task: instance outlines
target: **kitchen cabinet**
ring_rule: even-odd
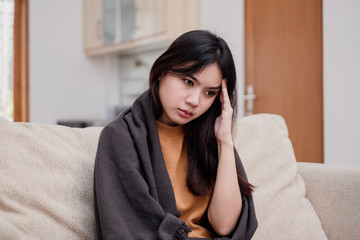
[[[84,48],[87,55],[92,56],[108,54],[123,54],[147,50],[155,49],[168,46],[176,37],[189,30],[199,29],[200,21],[200,0],[83,0],[84,40]]]

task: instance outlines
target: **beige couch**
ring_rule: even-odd
[[[0,239],[96,239],[93,206],[93,177],[94,157],[101,127],[80,129],[54,125],[47,125],[32,123],[13,123],[0,118]],[[240,119],[237,125],[236,146],[242,159],[250,181],[255,185],[254,199],[259,225],[253,239],[286,239],[313,240],[326,239],[360,239],[360,169],[337,167],[319,164],[296,163],[284,120],[279,115],[261,114]]]

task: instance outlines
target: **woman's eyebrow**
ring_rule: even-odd
[[[189,75],[185,75],[190,78],[196,82],[200,83],[199,82],[198,79],[194,76],[190,74]],[[219,90],[221,88],[221,84],[220,86],[212,87],[208,87],[208,89],[215,90]]]
[[[189,75],[185,75],[187,76],[193,80],[197,82],[199,82],[197,78],[194,76],[190,74]]]
[[[222,87],[220,86],[216,87],[209,87],[209,89],[216,90],[220,89]]]

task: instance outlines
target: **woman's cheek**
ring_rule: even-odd
[[[208,110],[212,105],[214,102],[215,98],[213,99],[206,99],[208,100],[206,106],[207,104],[205,111],[204,112]]]

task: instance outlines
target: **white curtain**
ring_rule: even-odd
[[[13,120],[13,45],[14,5],[14,0],[0,0],[0,117],[4,117],[10,120]]]

